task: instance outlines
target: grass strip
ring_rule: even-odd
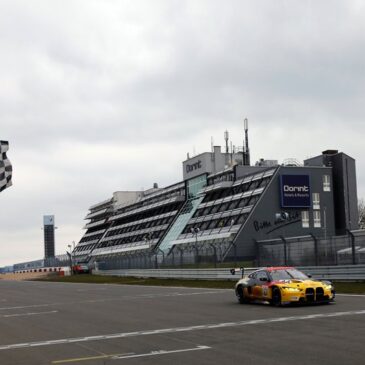
[[[51,276],[35,279],[38,281],[47,281],[71,283],[82,283],[105,284],[136,285],[159,286],[169,286],[183,287],[204,288],[233,289],[236,281],[224,280],[196,280],[174,279],[146,278],[127,277],[109,276],[82,274],[83,275],[63,276]],[[356,294],[365,294],[365,282],[334,282],[337,293]]]

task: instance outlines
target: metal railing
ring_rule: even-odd
[[[212,268],[241,266],[245,260],[244,266],[322,266],[345,265],[358,265],[365,264],[365,230],[359,231],[349,231],[347,235],[322,238],[311,235],[296,237],[282,237],[270,240],[256,241],[256,258],[253,262],[253,257],[237,256],[238,246],[252,245],[251,242],[241,242],[230,245],[230,241],[216,241],[211,243],[197,242],[184,245],[180,244],[172,247],[168,253],[157,249],[126,252],[120,255],[102,255],[94,259],[95,263],[102,270],[133,269],[156,269],[179,268]],[[230,250],[230,256],[225,256],[226,250]]]
[[[258,265],[284,265],[305,266],[314,265],[316,266],[331,265],[365,264],[365,230],[349,231],[347,235],[324,238],[318,238],[312,235],[297,237],[282,237],[271,240],[257,241],[257,260]]]
[[[227,269],[152,269],[110,270],[95,270],[93,273],[97,275],[106,275],[128,277],[153,278],[160,278],[167,279],[171,278],[178,279],[209,280],[228,280],[237,281],[240,277],[240,272],[236,272],[235,275],[231,275],[230,269],[226,268]],[[353,281],[361,281],[365,280],[365,265],[341,265],[337,266],[318,266],[298,267],[298,269],[308,274],[311,274],[313,278],[334,280]],[[243,272],[247,275],[258,268],[245,268]]]

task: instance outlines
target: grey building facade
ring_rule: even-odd
[[[330,185],[325,187],[323,183],[324,176],[329,176],[329,181],[333,181],[331,168],[321,167],[294,167],[278,166],[270,182],[252,211],[246,222],[241,228],[234,242],[237,247],[238,255],[245,258],[254,257],[257,253],[256,241],[270,240],[278,238],[312,235],[316,237],[335,236],[336,228],[334,210],[334,200],[333,187]],[[293,206],[283,206],[281,199],[283,194],[281,183],[282,176],[301,176],[309,177],[309,195],[308,199],[309,203],[307,206],[301,206],[294,202]]]
[[[304,166],[325,166],[330,168],[333,172],[333,189],[335,208],[336,234],[344,234],[349,230],[355,230],[359,228],[358,225],[359,218],[358,213],[358,205],[356,175],[356,169],[355,160],[351,157],[344,153],[340,153],[336,150],[327,150],[322,153],[322,155],[304,161]]]

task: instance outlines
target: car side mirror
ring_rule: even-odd
[[[308,278],[312,278],[312,275],[311,274],[307,274]]]
[[[268,280],[269,279],[262,277],[264,278],[260,278],[260,281],[267,282]]]

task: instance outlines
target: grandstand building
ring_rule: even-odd
[[[203,153],[183,161],[183,180],[165,188],[154,187],[148,191],[115,192],[110,199],[90,207],[87,216],[86,232],[73,252],[74,258],[80,262],[97,262],[127,257],[132,268],[136,257],[154,255],[159,262],[178,252],[194,257],[194,250],[206,249],[220,261],[228,260],[233,257],[241,259],[255,259],[258,247],[257,241],[298,236],[330,237],[351,230],[358,229],[356,175],[355,160],[346,154],[331,150],[325,151],[319,156],[306,160],[302,165],[292,160],[280,165],[274,160],[261,160],[251,167],[246,128],[246,142],[242,152],[222,152],[220,146],[215,146],[212,151]]]

